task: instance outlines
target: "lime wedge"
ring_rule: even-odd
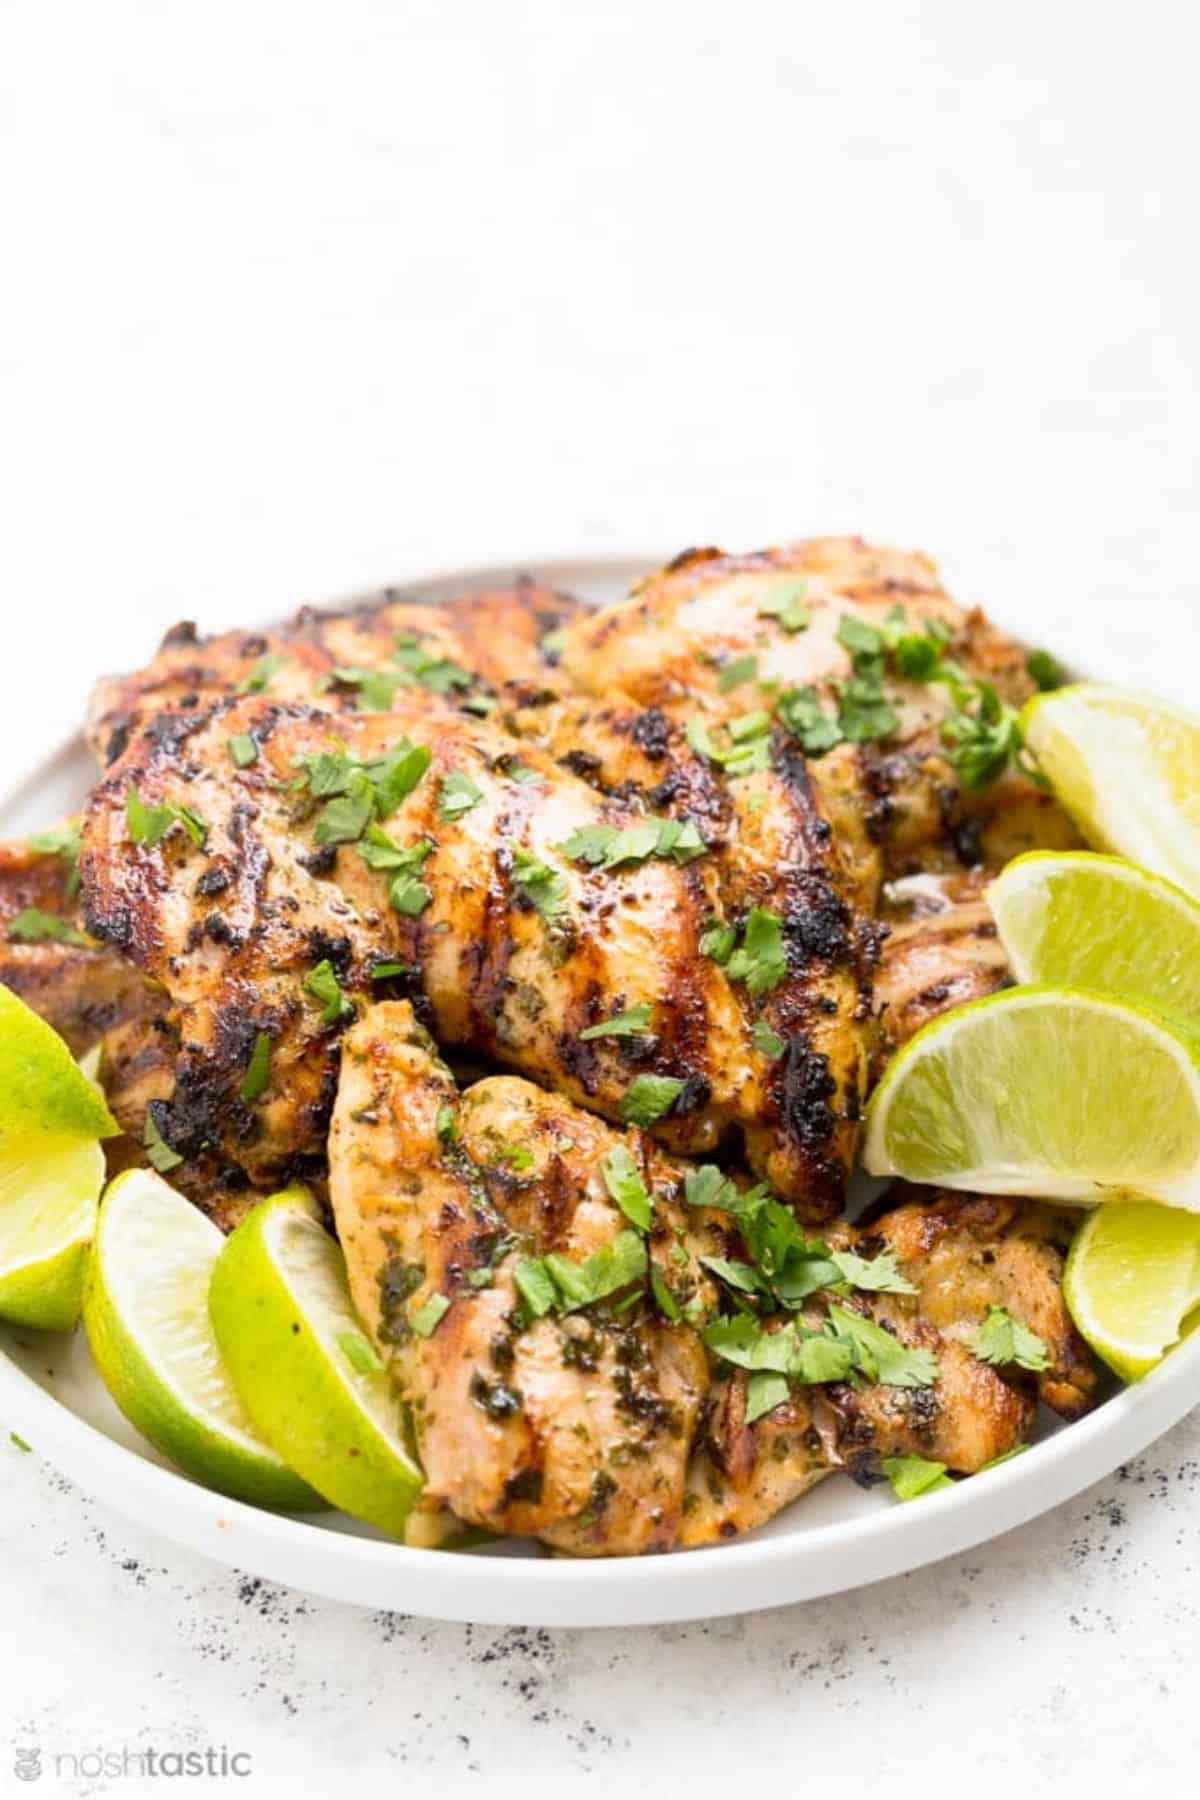
[[[1010,863],[988,890],[988,897],[1006,953],[1019,981],[1054,982],[1127,997],[1191,1019],[1200,1019],[1200,906],[1174,885],[1122,859],[1091,853],[1032,852]]]
[[[261,1435],[331,1503],[399,1538],[424,1480],[410,1447],[402,1405],[352,1306],[342,1251],[314,1216],[307,1199],[291,1190],[257,1206],[226,1241],[215,1266],[209,1295],[210,1314],[224,1361]]]
[[[868,1171],[961,1189],[1091,1202],[1119,1189],[1200,1212],[1200,1036],[1182,1023],[1138,1005],[1073,989],[1037,986],[1013,989],[957,1008],[920,1030],[891,1062],[867,1109],[864,1161]]]
[[[16,995],[0,985],[0,1316],[21,1324],[47,1330],[71,1330],[79,1316],[87,1251],[94,1230],[97,1202],[106,1170],[99,1139],[118,1131],[97,1085],[76,1063],[64,1041]]]
[[[1025,740],[1074,821],[1093,848],[1120,853],[1200,897],[1200,720],[1182,709],[1140,693],[1111,686],[1082,684],[1039,695],[1029,702],[1021,719]]]
[[[224,1368],[208,1315],[208,1287],[224,1239],[218,1228],[154,1172],[134,1169],[116,1178],[103,1199],[85,1291],[83,1321],[95,1365],[118,1406],[139,1431],[185,1471],[209,1487],[254,1504],[286,1510],[313,1510],[325,1504],[258,1435]]]
[[[1152,1369],[1181,1335],[1185,1318],[1200,1302],[1200,1218],[1143,1201],[1100,1206],[1084,1221],[1071,1246],[1064,1277],[1064,1295],[1077,1327],[1098,1355],[1125,1381],[1135,1381]]]

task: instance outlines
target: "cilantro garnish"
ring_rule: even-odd
[[[725,966],[730,980],[743,982],[751,995],[756,997],[771,991],[783,981],[787,974],[787,962],[780,917],[764,909],[756,907],[748,914],[743,928],[741,944],[730,955]]]
[[[268,652],[258,659],[240,685],[240,691],[250,693],[262,693],[266,691],[275,674],[284,666],[285,658],[280,652]]]
[[[927,1493],[957,1485],[947,1476],[947,1465],[914,1455],[886,1457],[880,1460],[880,1468],[889,1481],[897,1498],[902,1501],[909,1501]]]
[[[369,971],[370,979],[374,981],[383,981],[402,976],[410,972],[410,965],[398,960],[381,959],[373,963]]]
[[[580,1041],[589,1041],[607,1036],[626,1037],[638,1035],[648,1030],[652,1011],[651,1003],[645,1002],[631,1007],[596,1025],[590,1027],[579,1033]]]
[[[422,1338],[429,1338],[450,1308],[450,1301],[443,1293],[435,1292],[417,1309],[409,1315],[408,1322],[412,1330]]]
[[[1009,763],[1017,760],[1024,746],[1017,714],[1000,699],[993,685],[986,681],[967,682],[948,672],[946,679],[956,706],[941,725],[941,738],[947,747],[948,757],[967,791],[977,791],[987,786],[1004,772]]]
[[[763,1370],[751,1374],[746,1386],[744,1422],[747,1427],[786,1402],[790,1393],[790,1386],[786,1375]]]
[[[683,1311],[656,1263],[651,1259],[650,1268],[650,1282],[652,1294],[659,1309],[670,1323],[679,1323],[683,1317]]]
[[[141,798],[136,787],[131,785],[127,793],[126,816],[128,837],[135,843],[150,848],[156,847],[173,828],[180,827],[196,847],[203,848],[207,834],[207,827],[202,819],[192,810],[169,803],[148,806]]]
[[[604,1157],[601,1163],[601,1172],[607,1191],[621,1211],[637,1229],[644,1232],[649,1229],[652,1213],[652,1200],[644,1182],[641,1171],[627,1147],[618,1145]]]
[[[372,824],[366,830],[364,841],[358,844],[358,853],[372,870],[392,873],[393,879],[389,888],[389,898],[392,909],[407,916],[418,916],[432,900],[432,891],[419,877],[419,873],[434,847],[432,839],[424,838],[409,846],[399,846],[380,826]]]
[[[1035,649],[1027,655],[1026,664],[1027,672],[1041,691],[1050,691],[1062,685],[1064,678],[1062,669],[1053,656],[1043,649]]]
[[[871,1259],[865,1258],[852,1251],[832,1250],[830,1256],[840,1272],[844,1281],[860,1291],[914,1294],[917,1290],[900,1271],[894,1251],[886,1250]]]
[[[719,668],[717,682],[718,691],[722,694],[727,693],[746,682],[755,678],[757,674],[757,657],[753,654],[745,654],[725,661]]]
[[[699,952],[721,966],[727,964],[736,944],[737,933],[733,926],[721,924],[714,920],[708,919],[699,940]]]
[[[152,1112],[147,1111],[142,1141],[148,1161],[155,1170],[161,1174],[166,1174],[180,1165],[184,1158],[170,1146],[162,1136]]]
[[[786,690],[781,696],[777,708],[778,718],[799,742],[807,755],[818,756],[835,747],[841,740],[841,731],[837,721],[823,710],[815,688],[808,686]]]
[[[679,1078],[642,1073],[634,1079],[623,1095],[619,1109],[621,1119],[626,1123],[646,1127],[651,1126],[669,1112],[682,1091],[684,1084]]]
[[[989,1307],[986,1318],[974,1335],[972,1346],[974,1355],[981,1360],[997,1366],[1014,1365],[1033,1372],[1041,1372],[1050,1367],[1050,1360],[1045,1342],[1004,1308],[993,1305]]]
[[[648,1266],[647,1251],[642,1237],[636,1230],[622,1230],[609,1244],[596,1251],[582,1262],[576,1262],[559,1253],[548,1254],[542,1261],[558,1292],[558,1310],[569,1313],[608,1298],[645,1279]]]
[[[444,1103],[438,1108],[435,1120],[435,1134],[442,1143],[449,1142],[455,1136],[456,1124],[454,1108],[449,1103]]]
[[[526,901],[548,921],[556,920],[565,911],[569,885],[561,872],[542,862],[523,846],[512,846],[512,880]]]
[[[454,821],[479,804],[483,797],[482,791],[472,779],[461,771],[450,771],[441,778],[437,806],[439,818],[446,822]]]
[[[79,873],[78,866],[81,838],[81,826],[78,818],[31,836],[28,841],[30,849],[39,854],[53,854],[59,856],[67,866],[69,872],[65,890],[65,897],[68,902],[74,899],[79,887]]]
[[[245,768],[251,765],[257,760],[259,752],[257,743],[250,733],[239,733],[231,736],[226,743],[232,761],[237,768]]]
[[[774,617],[785,632],[795,633],[807,628],[811,622],[812,615],[810,609],[800,604],[807,590],[807,582],[801,580],[779,585],[758,605],[759,616]]]
[[[775,1061],[783,1055],[786,1048],[785,1040],[779,1036],[764,1018],[755,1021],[751,1034],[751,1040],[755,1050]]]
[[[246,1072],[239,1090],[241,1098],[246,1101],[258,1099],[269,1083],[272,1042],[269,1032],[258,1030]]]
[[[432,760],[428,748],[403,740],[388,753],[365,764],[350,754],[343,745],[300,759],[311,796],[325,800],[316,822],[315,839],[319,845],[357,842],[373,820],[386,819],[422,779]]]
[[[867,1380],[898,1387],[911,1388],[931,1386],[938,1377],[939,1370],[936,1356],[928,1349],[908,1347],[883,1327],[872,1320],[838,1305],[831,1305],[829,1312],[830,1324],[837,1338],[853,1346],[855,1367]]]
[[[579,827],[560,847],[565,855],[602,871],[613,869],[627,863],[640,863],[653,856],[670,859],[682,866],[705,853],[707,846],[694,821],[648,817],[644,821],[622,828],[600,823]]]
[[[7,936],[10,941],[29,944],[45,941],[54,941],[77,947],[92,947],[91,940],[65,917],[35,908],[25,908],[13,916],[8,923]]]
[[[514,1172],[525,1173],[534,1168],[536,1159],[533,1153],[527,1146],[518,1144],[508,1144],[499,1147],[499,1159],[510,1167]]]
[[[513,1272],[514,1283],[530,1315],[534,1318],[540,1318],[554,1309],[558,1303],[558,1291],[543,1259],[525,1258],[515,1264]]]
[[[317,1002],[322,1008],[322,1024],[332,1025],[352,1014],[355,1008],[343,993],[332,965],[328,959],[323,959],[313,968],[302,984],[304,992]]]

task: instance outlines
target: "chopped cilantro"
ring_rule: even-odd
[[[806,754],[815,756],[823,754],[841,742],[841,732],[836,720],[824,712],[814,687],[790,688],[781,695],[777,709],[777,716],[786,727],[799,741]]]
[[[733,926],[721,924],[709,918],[699,940],[699,952],[721,966],[727,964],[736,944],[737,933]]]
[[[373,788],[365,772],[356,772],[351,776],[346,792],[327,801],[317,820],[314,836],[317,845],[333,845],[357,842],[375,815],[375,797]]]
[[[873,625],[853,613],[844,613],[839,620],[836,635],[838,643],[847,650],[856,665],[864,659],[874,659],[882,657],[884,650],[884,639],[879,630]]]
[[[768,1291],[766,1281],[753,1266],[744,1262],[717,1256],[699,1256],[698,1261],[725,1284],[739,1292],[747,1294],[755,1294]]]
[[[880,1468],[889,1481],[896,1496],[902,1501],[910,1501],[924,1494],[957,1485],[947,1476],[947,1466],[940,1462],[930,1461],[916,1455],[904,1455],[881,1458]]]
[[[580,1041],[589,1041],[607,1036],[631,1037],[648,1031],[652,1009],[651,1002],[636,1005],[579,1033]]]
[[[64,896],[68,902],[74,899],[79,887],[79,872],[78,867],[81,839],[81,822],[77,819],[72,819],[63,824],[32,835],[28,841],[30,849],[39,854],[51,854],[59,856],[67,866],[69,872]]]
[[[402,976],[410,972],[410,965],[397,960],[384,960],[373,962],[369,972],[371,981],[383,981]]]
[[[270,682],[284,665],[285,659],[280,652],[268,652],[257,660],[240,685],[240,691],[250,693],[261,693],[267,691]]]
[[[239,1090],[241,1098],[246,1101],[258,1099],[269,1083],[272,1043],[270,1033],[260,1029],[256,1034],[247,1069]]]
[[[783,631],[795,633],[807,628],[811,622],[812,615],[810,609],[801,603],[807,591],[807,582],[800,580],[777,585],[767,597],[760,602],[758,609],[760,616],[776,618]]]
[[[649,1260],[643,1238],[635,1230],[622,1230],[612,1241],[581,1262],[575,1262],[560,1253],[550,1253],[542,1260],[559,1294],[559,1311],[572,1312],[611,1296],[645,1280]]]
[[[429,749],[403,740],[387,754],[364,765],[341,745],[300,760],[312,796],[327,800],[317,819],[315,837],[318,844],[356,842],[374,819],[386,819],[423,778],[431,759]]]
[[[437,805],[438,815],[443,822],[451,822],[459,818],[479,804],[483,797],[482,791],[471,778],[461,771],[450,771],[441,778]]]
[[[968,683],[952,675],[949,686],[955,706],[942,723],[941,736],[950,761],[968,792],[979,791],[1001,775],[1010,762],[1017,760],[1024,746],[1017,713],[1001,701],[993,685],[986,681]]]
[[[13,916],[8,923],[7,936],[10,941],[21,943],[34,943],[44,941],[54,941],[78,947],[92,947],[91,940],[65,917],[35,908],[25,908]]]
[[[917,1290],[899,1270],[894,1251],[886,1250],[869,1260],[851,1251],[832,1250],[829,1254],[847,1284],[861,1291],[914,1294]]]
[[[765,1019],[758,1019],[754,1024],[751,1035],[751,1040],[755,1050],[773,1060],[783,1055],[786,1048],[785,1040],[779,1036]]]
[[[413,1331],[422,1338],[431,1337],[437,1326],[450,1308],[450,1301],[443,1293],[435,1292],[417,1309],[409,1315],[408,1323]]]
[[[17,1432],[9,1430],[9,1439],[13,1446],[19,1450],[26,1453],[31,1453],[31,1447]]]
[[[1041,1372],[1050,1367],[1050,1360],[1045,1342],[1004,1308],[990,1305],[986,1318],[974,1335],[971,1348],[978,1359],[997,1366],[1014,1365],[1033,1372]]]
[[[152,1167],[161,1174],[166,1174],[180,1165],[184,1158],[170,1146],[162,1136],[152,1112],[147,1111],[142,1140],[143,1148]]]
[[[601,1171],[605,1186],[610,1196],[628,1220],[642,1232],[649,1230],[652,1213],[652,1201],[637,1163],[626,1146],[618,1145],[604,1157],[601,1163]]]
[[[454,1108],[449,1104],[444,1103],[438,1108],[435,1120],[435,1132],[438,1139],[444,1143],[452,1140],[455,1135],[456,1125]]]
[[[396,690],[406,679],[400,672],[352,667],[337,667],[332,672],[334,681],[341,685],[356,688],[356,709],[369,712],[385,712],[391,709]]]
[[[1035,649],[1029,653],[1026,662],[1027,671],[1041,692],[1055,689],[1062,685],[1064,679],[1062,669],[1053,656],[1043,649]]]
[[[747,1384],[744,1420],[746,1426],[753,1424],[787,1401],[790,1390],[787,1376],[764,1370],[752,1373]]]
[[[510,1144],[499,1147],[499,1159],[506,1164],[516,1173],[526,1173],[535,1166],[535,1156],[526,1145]]]
[[[127,793],[126,816],[128,836],[134,843],[151,848],[156,847],[173,827],[180,827],[196,847],[203,847],[208,830],[202,819],[192,810],[169,803],[148,806],[141,798],[136,787],[131,785]]]
[[[682,1091],[684,1084],[679,1078],[649,1074],[643,1074],[636,1077],[626,1090],[620,1104],[620,1117],[625,1123],[648,1127],[668,1113]]]
[[[451,689],[465,689],[473,686],[473,677],[457,663],[445,657],[431,654],[421,647],[420,639],[410,632],[398,636],[395,645],[395,658],[403,677],[434,692],[445,694]]]
[[[921,1348],[910,1348],[874,1321],[838,1305],[831,1305],[829,1315],[830,1323],[837,1338],[853,1346],[855,1369],[869,1381],[905,1388],[928,1387],[938,1379],[939,1370],[934,1352]]]
[[[777,915],[756,906],[748,915],[743,930],[741,943],[729,957],[726,968],[730,980],[743,982],[751,995],[756,997],[771,991],[783,981],[787,974],[787,962],[782,933],[782,921]]]
[[[696,753],[722,769],[732,779],[763,771],[770,767],[769,716],[761,710],[739,716],[726,727],[731,743],[727,750],[717,744],[701,718],[695,717],[689,720],[685,732],[688,744]]]
[[[707,847],[694,821],[649,817],[631,826],[620,828],[601,823],[579,827],[560,847],[566,856],[604,871],[629,863],[640,863],[653,856],[669,859],[683,865],[704,854]]]
[[[236,767],[245,768],[256,762],[259,752],[257,742],[250,733],[237,733],[228,738],[228,749],[231,759]]]
[[[656,1263],[651,1259],[650,1266],[650,1282],[652,1294],[659,1309],[669,1322],[679,1323],[684,1313]]]
[[[558,1293],[544,1260],[525,1258],[515,1264],[513,1272],[514,1283],[533,1319],[540,1318],[554,1309],[558,1300]]]
[[[360,1333],[352,1331],[345,1331],[337,1334],[336,1341],[346,1360],[355,1371],[360,1374],[380,1373],[384,1366],[373,1347],[365,1336]]]
[[[326,1025],[332,1025],[352,1014],[354,1009],[352,1004],[343,994],[331,962],[327,959],[322,959],[307,976],[302,984],[304,991],[322,1007],[322,1022]]]
[[[515,845],[512,849],[512,880],[528,903],[539,911],[547,921],[553,921],[561,915],[567,906],[568,884],[562,873],[542,862],[523,846]]]
[[[757,676],[757,657],[753,654],[745,654],[726,661],[720,666],[717,683],[718,691],[723,695]]]

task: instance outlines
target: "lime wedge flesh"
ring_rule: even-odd
[[[258,1206],[226,1241],[215,1267],[209,1296],[210,1314],[223,1357],[247,1409],[262,1435],[331,1503],[401,1539],[424,1478],[411,1451],[403,1407],[352,1306],[342,1252],[301,1194],[286,1192]]]
[[[1093,848],[1120,853],[1200,897],[1200,720],[1177,707],[1131,690],[1083,683],[1034,697],[1021,717],[1025,739],[1065,808]]]
[[[1200,1218],[1147,1202],[1131,1201],[1100,1206],[1084,1221],[1071,1246],[1064,1278],[1064,1294],[1077,1327],[1098,1355],[1125,1381],[1137,1380],[1153,1368],[1181,1335],[1185,1319],[1200,1302]]]
[[[891,1062],[868,1107],[863,1161],[870,1172],[961,1189],[1090,1202],[1124,1190],[1200,1212],[1200,1037],[1187,1026],[1142,1006],[1068,988],[1036,986],[1016,989],[959,1007],[924,1028]]]
[[[0,1318],[46,1330],[70,1330],[79,1318],[88,1248],[95,1228],[97,1201],[106,1174],[102,1146],[94,1141],[24,1136],[0,1140]]]
[[[1012,861],[989,887],[988,897],[1006,953],[1020,982],[1053,982],[1126,997],[1200,1021],[1200,905],[1171,883],[1122,859],[1098,854],[1035,852]]]
[[[223,1240],[220,1230],[157,1174],[135,1169],[115,1179],[103,1200],[84,1297],[83,1322],[96,1368],[122,1411],[143,1435],[181,1468],[207,1486],[253,1504],[285,1510],[322,1509],[324,1500],[295,1474],[257,1432],[223,1366],[208,1315],[208,1286]]]
[[[0,986],[0,1141],[34,1134],[63,1139],[92,1140],[116,1135],[119,1130],[96,1083],[81,1071],[64,1040],[8,988]]]

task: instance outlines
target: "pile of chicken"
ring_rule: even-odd
[[[703,1544],[752,1529],[834,1470],[874,1480],[886,1458],[913,1456],[968,1475],[1022,1442],[1039,1398],[1070,1418],[1090,1405],[1095,1374],[1060,1297],[1064,1222],[1048,1207],[991,1198],[895,1189],[856,1225],[840,1222],[864,1104],[888,1053],[929,1018],[1008,979],[982,893],[990,873],[1021,850],[1073,844],[1072,827],[1023,760],[1013,709],[1034,689],[1027,652],[949,598],[927,558],[832,538],[746,556],[691,550],[602,612],[531,581],[434,605],[395,593],[340,614],[306,611],[280,631],[207,638],[178,627],[146,670],[99,684],[89,729],[103,772],[81,820],[0,851],[1,976],[81,1051],[98,1040],[125,1161],[148,1160],[227,1230],[273,1187],[301,1178],[328,1202],[358,1308],[409,1412],[427,1478],[427,1499],[474,1525],[594,1556]],[[980,1326],[998,1316],[1037,1338],[1037,1358],[979,1353]]]

